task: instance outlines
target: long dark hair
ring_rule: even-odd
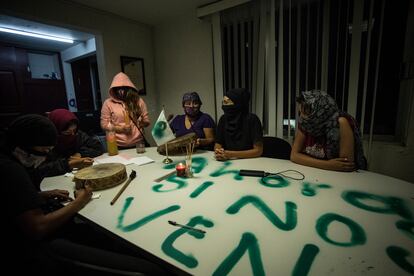
[[[139,97],[138,92],[133,89],[129,88],[126,92],[124,101],[128,111],[129,115],[136,124],[137,122],[137,121],[140,115],[141,115],[141,111],[140,107],[138,103],[139,103],[140,95]]]

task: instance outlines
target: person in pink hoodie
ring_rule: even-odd
[[[144,101],[138,94],[136,87],[125,73],[119,72],[113,79],[109,91],[109,98],[104,101],[101,112],[101,128],[106,131],[112,128],[115,130],[116,134],[117,143],[120,148],[127,148],[134,147],[139,142],[145,142],[144,132],[144,128],[150,125],[149,115],[148,117],[147,107]]]

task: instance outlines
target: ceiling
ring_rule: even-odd
[[[3,15],[0,14],[0,27],[18,30],[23,30],[35,33],[47,34],[53,36],[75,39],[73,44],[66,43],[31,37],[26,36],[0,32],[0,41],[23,47],[29,47],[33,49],[58,52],[94,37],[95,35],[63,28],[44,24],[19,18]]]
[[[210,3],[217,2],[217,0],[115,0],[71,0],[71,2],[75,2],[79,4],[116,14],[121,16],[127,18],[151,25],[156,25],[173,19],[189,12],[194,12],[195,15],[197,7],[204,6]]]
[[[192,12],[196,15],[196,8],[210,3],[217,2],[216,0],[115,0],[69,0],[74,3],[117,15],[126,18],[150,25],[155,25],[170,21],[178,17]],[[30,44],[30,48],[48,51],[61,51],[94,37],[93,34],[86,33],[65,28],[57,27],[23,19],[0,14],[0,27],[22,30],[22,29],[37,33],[49,34],[54,36],[71,38],[75,40],[74,44],[53,41],[0,32],[0,41],[27,48]]]

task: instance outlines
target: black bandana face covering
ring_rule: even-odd
[[[240,113],[240,108],[234,105],[222,105],[222,109],[225,114],[230,116],[234,115],[238,115],[236,114]]]

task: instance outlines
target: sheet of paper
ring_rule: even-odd
[[[96,164],[109,163],[120,163],[125,165],[132,164],[131,159],[126,156],[119,155],[111,156],[104,155],[99,157],[94,160]]]
[[[130,164],[135,164],[141,166],[139,165],[143,165],[154,162],[154,160],[150,158],[145,156],[143,156],[139,157],[131,158],[129,161],[132,163]]]

